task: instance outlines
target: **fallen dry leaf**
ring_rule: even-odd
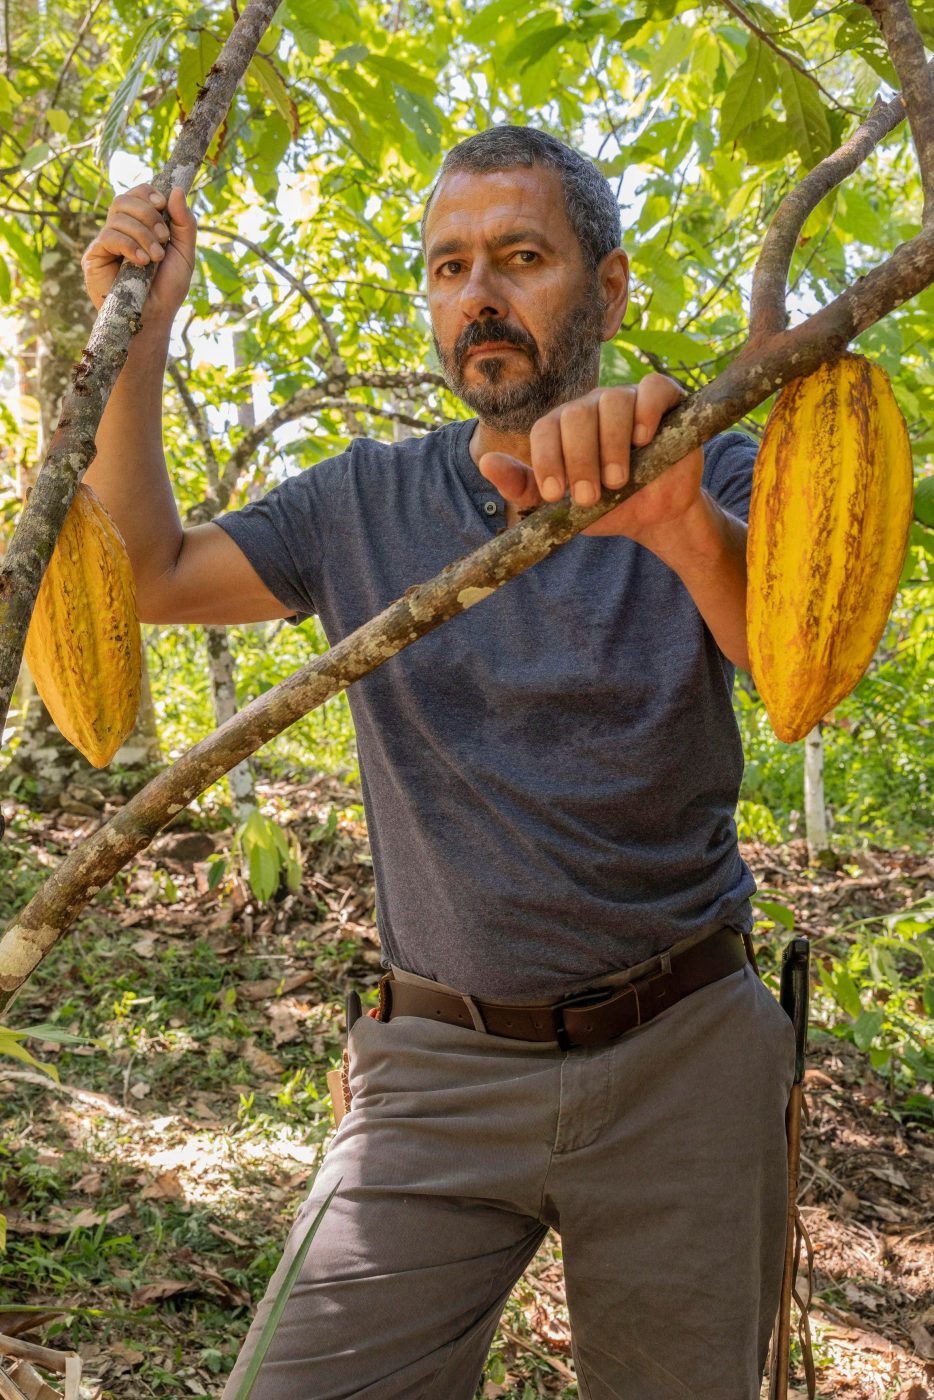
[[[934,1339],[920,1318],[909,1326],[909,1333],[916,1351],[925,1360],[934,1360]]]
[[[140,1195],[141,1199],[185,1199],[185,1189],[179,1177],[178,1168],[170,1168],[157,1175],[154,1180],[141,1191]]]
[[[138,1081],[129,1087],[129,1094],[136,1099],[141,1099],[147,1096],[151,1091],[150,1085],[142,1081]]]
[[[271,1076],[284,1074],[284,1066],[276,1057],[265,1051],[250,1040],[243,1053],[243,1057],[250,1066],[259,1074]]]
[[[313,980],[316,974],[311,971],[302,971],[282,979],[268,978],[239,984],[236,989],[238,997],[242,996],[249,1000],[260,1000],[277,995],[286,995]]]
[[[105,1212],[97,1211],[91,1208],[86,1208],[72,1215],[63,1208],[56,1207],[51,1210],[49,1216],[50,1223],[58,1225],[59,1230],[69,1230],[79,1228],[94,1228],[102,1224],[109,1224],[129,1214],[131,1205],[125,1204]]]
[[[118,1342],[110,1345],[109,1350],[111,1355],[129,1363],[133,1367],[140,1365],[145,1358],[145,1353],[129,1346]]]
[[[292,1042],[300,1038],[302,1034],[302,1019],[301,1010],[294,1004],[290,1004],[279,1002],[268,1008],[266,1013],[271,1025],[271,1029],[274,1042],[277,1046],[283,1044]]]
[[[134,1306],[138,1307],[153,1302],[163,1300],[185,1291],[195,1291],[199,1286],[196,1280],[159,1280],[136,1289],[131,1296],[131,1300]]]

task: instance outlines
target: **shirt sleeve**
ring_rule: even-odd
[[[755,440],[740,432],[728,432],[718,436],[705,446],[705,460],[702,485],[724,509],[744,522],[748,521],[748,516],[754,466],[758,445]]]
[[[288,621],[297,625],[318,611],[317,599],[334,524],[339,512],[343,485],[349,461],[349,452],[323,461],[286,480],[257,501],[213,520],[236,542],[266,587],[281,603],[294,611]]]

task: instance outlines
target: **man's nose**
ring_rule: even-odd
[[[472,321],[491,319],[505,319],[508,311],[508,301],[504,295],[498,279],[491,268],[479,260],[471,269],[470,275],[462,289],[460,303],[465,320]]]

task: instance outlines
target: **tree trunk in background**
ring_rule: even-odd
[[[229,647],[226,627],[208,627],[203,628],[207,645],[210,678],[216,724],[218,728],[237,712],[234,659]],[[246,809],[255,804],[254,780],[252,766],[248,759],[234,766],[227,775],[238,821],[243,820],[247,814]],[[252,387],[248,394],[239,401],[237,412],[239,425],[246,430],[255,427],[255,414]],[[247,362],[241,334],[235,332],[233,336],[233,357],[235,368],[242,369]]]
[[[806,832],[809,860],[813,863],[821,863],[829,849],[823,779],[824,756],[821,726],[819,722],[805,738],[804,793]]]
[[[65,243],[55,242],[42,254],[43,294],[30,321],[23,326],[19,346],[19,395],[36,399],[39,407],[38,448],[34,463],[20,463],[18,481],[21,498],[30,490],[47,445],[57,423],[61,401],[74,362],[81,357],[95,315],[84,288],[79,260]],[[6,789],[11,778],[24,774],[35,784],[38,805],[49,808],[57,806],[62,796],[73,790],[96,793],[114,785],[104,771],[94,768],[58,731],[23,666],[19,690],[23,698],[23,735],[13,759],[4,769],[0,783]],[[162,761],[144,649],[141,704],[135,728],[113,760],[123,768],[144,770]],[[63,233],[79,247],[85,246],[97,231],[97,221],[86,222],[77,214],[64,212],[59,220]]]

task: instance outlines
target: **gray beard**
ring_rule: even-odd
[[[502,385],[503,361],[498,357],[482,358],[477,366],[486,383],[467,386],[463,374],[466,352],[444,352],[433,332],[433,340],[446,384],[484,423],[499,432],[527,434],[535,422],[559,404],[569,402],[590,392],[598,381],[604,307],[598,284],[594,282],[584,299],[573,308],[557,328],[542,357],[534,342],[522,351],[530,356],[533,374],[523,383]]]

